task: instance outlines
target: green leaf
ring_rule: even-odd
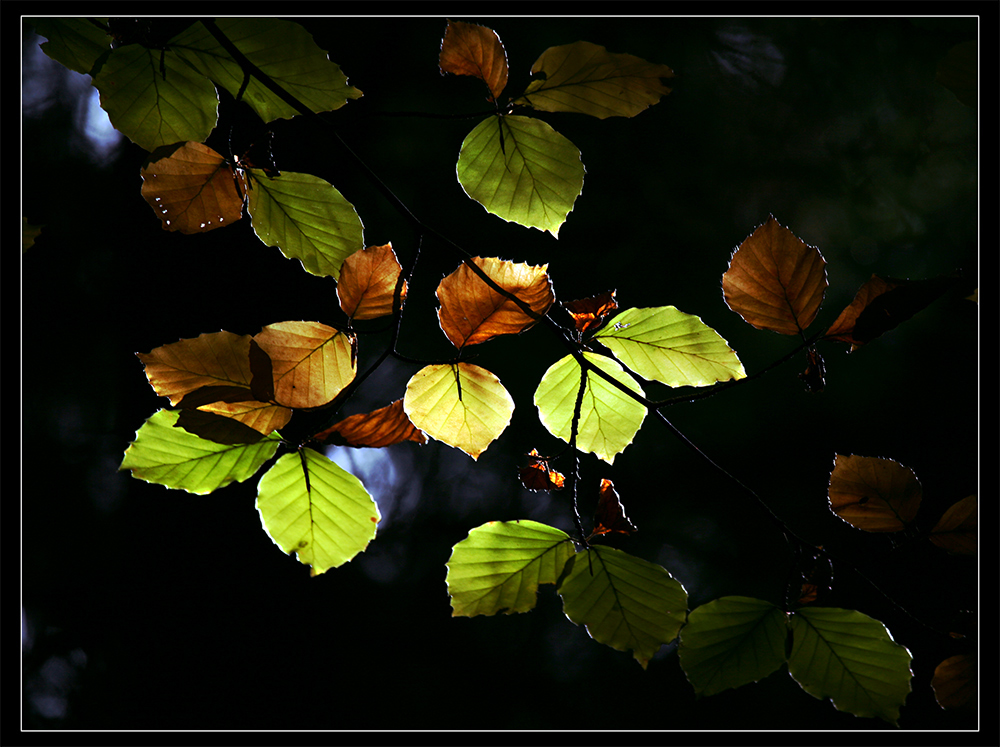
[[[685,620],[687,612],[687,595],[682,585],[663,568],[610,547],[596,545],[571,557],[568,573],[558,587],[567,617],[576,624],[585,626],[590,636],[599,642],[621,651],[632,650],[635,658],[644,669],[662,645],[676,638]]]
[[[663,84],[661,79],[674,77],[674,73],[668,66],[651,63],[633,55],[610,53],[602,46],[583,41],[572,44],[548,48],[531,68],[531,74],[545,76],[531,81],[523,97],[517,101],[542,111],[583,113],[603,119],[612,116],[632,117],[659,101],[661,96],[670,93],[671,89]]]
[[[315,576],[349,561],[364,550],[375,536],[380,514],[376,504],[359,479],[316,451],[304,447],[297,453],[283,455],[260,480],[256,505],[266,532],[285,553],[295,552],[299,561],[312,567],[311,575]]]
[[[204,142],[211,133],[217,121],[218,96],[212,82],[191,68],[173,52],[146,48],[138,44],[129,44],[113,50],[92,81],[101,93],[101,103],[114,127],[142,148],[151,151],[158,147],[184,141]]]
[[[502,612],[507,614],[525,612],[534,608],[539,584],[556,583],[567,561],[575,552],[572,541],[566,533],[558,529],[529,520],[504,522],[490,522],[470,531],[468,537],[455,545],[447,565],[448,570],[446,579],[454,616],[492,615]]]
[[[706,696],[757,681],[778,669],[786,660],[785,648],[789,633],[788,615],[769,602],[740,596],[730,596],[721,598],[700,606],[691,612],[682,633],[679,651],[680,664],[698,696]]]
[[[646,408],[596,374],[588,371],[586,388],[582,400],[576,445],[580,451],[593,453],[610,464],[614,462],[615,456],[628,446],[641,426],[646,414]],[[569,442],[575,405],[581,381],[581,367],[573,356],[566,356],[547,370],[535,392],[534,399],[542,424],[555,436]],[[612,358],[594,353],[583,352],[585,359],[630,389],[644,396],[644,392],[636,381]]]
[[[281,439],[276,432],[264,437],[255,443],[226,445],[201,438],[175,425],[180,415],[177,411],[160,410],[148,419],[136,434],[136,438],[126,450],[120,469],[129,469],[135,478],[196,494],[207,494],[234,481],[241,482],[252,476],[276,451]]]
[[[613,352],[628,368],[649,380],[658,381],[673,387],[686,386],[708,386],[720,381],[745,378],[746,372],[736,354],[719,334],[695,316],[684,313],[671,306],[647,308],[626,309],[594,337]]]
[[[882,623],[854,610],[808,607],[793,613],[791,619],[793,638],[792,651],[788,661],[790,673],[805,691],[819,699],[831,698],[837,709],[862,717],[879,717],[895,725],[899,715],[899,711],[911,689],[910,651],[895,642]]]
[[[305,270],[313,275],[339,277],[340,268],[347,257],[363,248],[363,225],[355,209],[331,184],[318,177],[302,173],[284,172],[278,177],[267,177],[262,170],[250,169],[251,181],[248,198],[248,210],[255,233],[267,246],[277,246],[287,258],[300,260]]]
[[[49,40],[40,45],[46,55],[70,69],[79,73],[90,74],[99,57],[110,50],[112,39],[106,32],[86,18],[27,18],[39,35]]]
[[[346,77],[337,64],[330,61],[325,51],[318,47],[310,34],[299,24],[272,18],[219,18],[214,23],[248,59],[285,90],[315,112],[332,111],[361,96],[361,91],[348,85]],[[192,66],[235,97],[244,83],[244,72],[201,23],[196,23],[170,41],[170,47]],[[251,77],[242,98],[266,123],[281,118],[288,119],[300,113],[268,89],[255,77]]]
[[[545,123],[533,118],[510,115],[485,119],[466,138],[462,145],[457,165],[458,180],[469,197],[478,202],[490,213],[510,222],[547,231],[555,237],[582,190],[585,170],[576,146]]]

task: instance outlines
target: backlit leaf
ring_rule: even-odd
[[[576,330],[581,336],[595,329],[599,328],[609,314],[618,308],[615,297],[616,291],[612,290],[607,292],[583,299],[562,303],[563,306],[573,319]]]
[[[726,303],[746,321],[755,327],[785,334],[797,334],[812,323],[822,302],[827,284],[825,262],[818,249],[807,245],[771,216],[748,237],[733,254],[729,268],[723,275],[723,290]]]
[[[311,35],[300,24],[274,18],[218,18],[214,23],[242,53],[276,83],[314,112],[332,111],[361,96],[361,91],[349,85],[339,66],[328,58],[327,53],[317,46]],[[235,97],[244,83],[244,72],[201,23],[196,23],[170,40],[170,47],[189,64]],[[255,77],[251,77],[242,98],[266,123],[281,118],[288,119],[301,113],[268,89]]]
[[[250,336],[221,331],[214,333],[205,333],[196,338],[183,339],[154,349],[148,353],[137,353],[137,357],[143,362],[147,378],[157,395],[168,397],[172,405],[177,405],[187,394],[203,387],[214,386],[235,387],[246,391],[247,399],[253,399],[249,390],[251,377],[249,359]]]
[[[882,458],[837,454],[829,485],[829,500],[831,509],[843,520],[862,530],[873,532],[892,532],[901,530],[914,519],[921,501],[922,489],[919,481],[911,470],[895,461]]]
[[[359,479],[323,455],[308,448],[302,448],[297,453],[283,455],[260,480],[256,505],[267,535],[287,554],[296,553],[299,562],[311,566],[311,575],[315,576],[349,561],[365,549],[376,533],[377,525],[381,518],[378,507]]]
[[[316,440],[333,445],[380,448],[407,441],[423,444],[427,442],[426,436],[414,426],[403,410],[403,400],[398,400],[389,405],[369,413],[362,413],[350,416],[314,435]]]
[[[283,172],[280,177],[268,178],[262,170],[250,169],[251,183],[248,190],[248,209],[255,233],[267,246],[277,246],[287,258],[300,260],[305,270],[313,275],[339,277],[341,266],[348,256],[363,248],[363,226],[355,209],[333,186],[324,180],[308,174]]]
[[[541,120],[526,117],[510,115],[485,119],[468,135],[462,145],[457,166],[458,180],[469,197],[478,202],[490,213],[510,222],[547,231],[556,236],[582,190],[585,170],[576,146]],[[501,128],[504,145],[501,149]]]
[[[284,427],[291,419],[292,411],[285,407],[268,402],[263,402],[246,398],[241,400],[227,401],[217,401],[199,406],[196,411],[218,415],[240,423],[265,435],[277,429]],[[185,406],[182,400],[181,407]]]
[[[635,658],[644,669],[662,645],[676,638],[687,616],[687,595],[682,585],[662,567],[606,546],[596,545],[573,556],[567,574],[558,586],[566,616],[577,625],[583,625],[594,640],[621,651],[631,650]]]
[[[475,257],[470,261],[483,270],[497,285],[527,304],[538,317],[531,317],[509,299],[488,286],[464,263],[441,281],[437,289],[437,296],[441,304],[438,312],[441,328],[457,348],[481,343],[500,335],[517,334],[533,326],[546,312],[554,300],[551,282],[547,274],[547,265],[535,266],[492,258]]]
[[[629,54],[610,53],[604,47],[583,41],[571,44],[549,48],[535,62],[531,70],[532,75],[543,76],[533,80],[517,103],[526,104],[538,110],[584,113],[602,119],[613,116],[632,117],[659,101],[660,97],[673,90],[662,83],[662,79],[674,77],[674,72],[666,65],[654,64]]]
[[[161,221],[163,229],[187,234],[203,232],[228,225],[242,217],[243,199],[236,186],[236,171],[222,155],[200,143],[185,142],[159,148],[150,155],[140,174],[143,180],[141,194]]]
[[[786,642],[789,636],[789,623],[787,614],[769,602],[740,596],[731,596],[721,598],[700,606],[690,613],[680,638],[679,657],[681,666],[699,698],[760,680],[778,669],[786,661]]]
[[[34,18],[28,19],[39,35],[49,40],[40,45],[45,54],[73,71],[89,75],[101,55],[111,50],[112,38],[102,29],[86,18]]]
[[[252,444],[225,445],[201,438],[181,428],[174,427],[180,414],[175,411],[160,410],[148,419],[138,431],[135,439],[126,450],[120,469],[130,470],[134,478],[197,494],[207,494],[234,481],[241,482],[253,475],[276,452],[280,439],[276,433],[267,436]]]
[[[625,513],[617,492],[611,480],[602,479],[600,488],[597,508],[594,517],[593,529],[588,540],[601,535],[612,533],[631,534],[638,530]]]
[[[580,451],[593,453],[609,463],[632,442],[646,415],[646,408],[593,372],[588,372],[586,389],[583,396],[576,445]],[[566,356],[547,370],[535,392],[534,399],[542,423],[554,436],[570,442],[574,410],[581,379],[581,368],[573,356]],[[595,366],[640,395],[645,395],[638,383],[612,358],[585,351],[583,356]]]
[[[264,434],[234,419],[218,414],[197,409],[184,409],[179,411],[179,416],[175,426],[206,440],[225,445],[246,444],[256,443],[262,439]]]
[[[401,268],[390,242],[386,245],[367,247],[353,253],[344,260],[337,286],[337,294],[342,310],[351,319],[366,320],[393,314],[397,285],[401,282],[399,304],[406,298],[406,280],[401,278]]]
[[[535,608],[539,584],[556,583],[567,561],[575,552],[572,540],[561,530],[529,520],[502,522],[489,522],[470,531],[468,537],[455,545],[448,563],[446,580],[454,616],[467,616],[521,613]]]
[[[343,332],[318,322],[291,321],[269,324],[253,339],[271,360],[275,402],[291,408],[314,408],[327,404],[352,381],[356,373],[356,339],[353,334]]]
[[[212,82],[186,64],[175,52],[146,48],[138,44],[129,44],[113,50],[92,80],[100,92],[101,105],[114,127],[142,148],[151,151],[161,146],[186,141],[204,142],[214,129],[217,119],[218,97]]]
[[[948,508],[934,527],[929,538],[936,545],[949,552],[959,554],[975,554],[977,550],[977,496],[971,495],[957,502]]]
[[[879,717],[895,725],[899,715],[899,711],[911,689],[910,651],[895,642],[882,623],[854,610],[816,607],[808,607],[791,614],[792,650],[788,660],[789,672],[804,690],[818,699],[831,699],[837,709],[862,717]]]
[[[465,362],[456,364],[441,364],[426,366],[415,374],[408,382],[403,405],[406,414],[415,426],[430,436],[464,452],[476,460],[506,428],[510,421],[514,408],[514,402],[497,377],[487,370]]]
[[[537,491],[549,491],[562,489],[565,482],[565,476],[557,471],[549,469],[548,458],[540,456],[535,448],[528,455],[528,466],[519,469],[519,476],[523,486],[528,490]]]
[[[620,361],[630,369],[647,379],[661,382],[673,387],[684,386],[708,386],[720,381],[745,378],[746,374],[743,366],[736,354],[719,334],[702,322],[698,317],[681,312],[672,306],[626,309],[593,337],[613,352]]]
[[[974,656],[963,654],[951,657],[941,662],[936,668],[931,683],[937,702],[942,708],[953,709],[961,708],[966,709],[976,709],[977,691],[977,662]]]
[[[495,100],[504,89],[508,76],[508,67],[504,48],[496,32],[491,29],[476,24],[448,21],[439,56],[439,67],[442,73],[450,73],[477,77],[485,82],[490,91],[490,100]]]

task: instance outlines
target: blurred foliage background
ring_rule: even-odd
[[[310,276],[254,237],[248,220],[198,237],[166,233],[139,194],[143,151],[109,131],[88,81],[46,58],[30,25],[24,23],[22,55],[22,210],[43,232],[22,257],[22,578],[23,724],[29,728],[149,729],[882,729],[888,725],[844,714],[802,692],[783,669],[760,683],[696,702],[669,646],[643,672],[628,655],[600,646],[565,619],[550,587],[531,614],[452,620],[444,579],[451,546],[484,521],[531,518],[572,531],[572,513],[564,498],[523,491],[515,475],[528,450],[559,451],[530,402],[537,381],[563,350],[541,329],[483,346],[475,362],[497,373],[518,404],[511,427],[477,462],[441,444],[329,453],[364,480],[385,517],[375,541],[354,562],[317,578],[270,542],[254,508],[256,478],[204,498],[145,484],[116,469],[142,421],[160,407],[133,353],[219,329],[252,334],[271,321],[335,319],[335,282]],[[978,307],[965,297],[978,285],[977,111],[937,80],[939,64],[953,46],[976,38],[976,18],[460,18],[495,28],[506,48],[512,75],[503,99],[523,92],[532,63],[547,47],[585,40],[674,68],[674,92],[632,120],[537,113],[580,148],[587,171],[584,189],[558,239],[492,217],[465,196],[454,175],[459,146],[480,118],[440,119],[399,113],[473,114],[489,110],[481,82],[439,74],[436,64],[445,18],[298,18],[365,95],[331,116],[343,137],[415,213],[475,254],[548,265],[558,299],[569,300],[616,288],[620,307],[673,305],[718,330],[753,373],[795,347],[796,340],[752,329],[724,305],[720,283],[732,250],[771,214],[825,256],[831,288],[812,332],[829,325],[871,274],[923,279],[962,270],[963,285],[897,329],[849,356],[844,345],[826,345],[827,390],[810,395],[799,380],[805,354],[742,388],[668,409],[667,417],[710,456],[751,487],[798,533],[856,563],[918,617],[941,629],[955,630],[957,610],[976,610],[977,559],[950,557],[927,544],[893,550],[887,537],[862,535],[826,510],[826,487],[836,452],[892,458],[913,469],[925,487],[920,522],[931,527],[948,505],[978,490]],[[600,477],[612,477],[638,533],[616,545],[666,567],[688,588],[692,607],[731,593],[781,601],[788,568],[788,550],[762,511],[651,419],[613,467],[584,459],[581,512],[592,512]],[[354,203],[365,225],[367,246],[391,241],[405,267],[416,252],[414,235],[321,129],[296,119],[273,125],[277,167],[324,177]],[[835,587],[823,604],[854,608],[881,620],[914,655],[914,690],[902,712],[903,728],[974,728],[974,715],[941,711],[928,685],[935,665],[975,644],[936,635],[899,611],[848,569],[835,568]],[[433,290],[459,259],[426,241],[409,298],[400,351],[424,359],[448,357],[450,345],[437,327]],[[219,126],[208,145],[239,152],[266,132],[247,110],[222,94]],[[417,366],[389,361],[344,411],[364,412],[397,399]],[[385,335],[361,339],[361,369],[380,352]]]

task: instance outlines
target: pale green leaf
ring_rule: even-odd
[[[314,112],[332,111],[361,96],[361,91],[348,85],[346,77],[337,64],[330,61],[325,51],[318,47],[312,37],[300,24],[273,18],[219,18],[214,23],[248,59],[285,90]],[[236,97],[244,82],[244,72],[201,23],[196,23],[170,41],[170,47],[193,67]],[[281,118],[288,119],[300,113],[268,89],[255,77],[251,77],[242,98],[266,123]]]
[[[455,545],[447,565],[448,570],[446,579],[454,616],[492,615],[502,612],[507,614],[525,612],[534,608],[539,584],[557,582],[567,561],[576,552],[570,537],[561,530],[529,520],[490,522],[470,531],[468,537]]]
[[[311,575],[315,576],[349,561],[365,549],[375,536],[380,514],[376,504],[359,479],[323,455],[308,448],[302,448],[296,453],[283,455],[260,480],[256,504],[264,529],[274,542],[287,554],[296,553],[298,560],[312,568]]]
[[[706,696],[757,681],[778,669],[786,660],[785,648],[789,633],[788,619],[786,614],[769,602],[740,596],[730,596],[721,598],[700,606],[691,612],[681,635],[679,651],[680,664],[698,696]]]
[[[201,438],[179,427],[174,427],[180,413],[175,411],[160,410],[148,419],[136,434],[136,438],[126,451],[120,470],[129,469],[135,478],[196,494],[207,494],[234,481],[241,482],[252,476],[276,451],[281,439],[276,432],[250,444],[222,444]]]
[[[831,699],[837,709],[862,717],[878,717],[896,725],[899,711],[911,689],[910,652],[903,646],[894,642],[889,632],[882,623],[854,610],[808,607],[794,612],[791,618],[793,638],[792,652],[788,660],[789,672],[805,691],[820,699]]]
[[[580,451],[593,453],[610,464],[631,442],[647,414],[645,407],[592,371],[588,371],[586,388],[582,400],[576,445]],[[581,382],[581,367],[573,356],[566,356],[547,370],[535,392],[534,399],[542,423],[554,436],[570,442],[575,405]],[[585,359],[639,395],[645,395],[638,383],[613,359],[595,353],[583,352]]]
[[[300,260],[305,270],[313,275],[339,277],[340,268],[347,257],[363,248],[363,225],[355,209],[333,186],[321,178],[304,173],[284,172],[276,178],[267,177],[262,170],[250,169],[252,177],[249,189],[248,208],[254,230],[260,240],[269,246],[277,246],[287,258]]]
[[[485,119],[466,138],[462,145],[457,165],[458,180],[469,197],[478,202],[490,213],[510,222],[547,231],[555,237],[582,190],[585,170],[576,146],[541,120],[509,115]]]
[[[39,35],[49,40],[39,46],[49,57],[77,73],[90,74],[100,55],[111,50],[112,37],[88,18],[34,18],[28,19]]]
[[[577,625],[584,625],[592,639],[621,651],[632,650],[634,657],[644,668],[662,645],[676,638],[687,616],[687,595],[682,585],[662,567],[606,546],[596,545],[573,556],[567,574],[558,587],[567,617]]]
[[[745,378],[746,372],[737,355],[717,332],[703,323],[699,317],[684,313],[671,306],[626,309],[595,335],[596,339],[611,350],[625,366],[647,379],[661,382],[673,387],[686,386],[708,386],[720,381]]]
[[[191,68],[173,52],[146,48],[138,44],[129,44],[113,50],[94,78],[94,84],[100,92],[101,107],[106,111],[113,126],[142,148],[151,151],[158,147],[184,141],[204,142],[211,133],[217,121],[218,96],[212,82]]]

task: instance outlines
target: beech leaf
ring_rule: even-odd
[[[407,441],[423,444],[427,442],[425,434],[416,428],[403,410],[403,400],[399,399],[387,406],[369,413],[362,413],[350,416],[338,422],[329,428],[315,434],[314,439],[332,445],[379,448]]]
[[[148,353],[137,353],[137,357],[143,362],[147,378],[157,395],[168,397],[172,405],[176,405],[190,393],[203,387],[216,386],[234,387],[245,392],[247,400],[253,399],[249,388],[251,379],[249,352],[251,337],[224,331],[212,333],[205,333],[196,338],[183,339],[154,349]]]
[[[931,683],[937,701],[940,706],[947,709],[969,708],[974,709],[976,705],[977,687],[977,661],[975,657],[965,654],[950,657],[942,662],[936,667]]]
[[[32,24],[39,35],[45,37],[48,41],[40,45],[45,54],[73,71],[84,74],[90,74],[101,55],[110,51],[112,38],[108,33],[85,18],[55,18],[48,17],[26,19]]]
[[[549,458],[540,456],[536,449],[532,449],[528,456],[529,465],[519,469],[519,476],[523,486],[528,490],[537,491],[549,491],[563,489],[565,481],[565,475],[549,468]]]
[[[971,495],[957,502],[948,508],[932,530],[929,538],[934,544],[951,553],[971,555],[977,553],[977,496]]]
[[[728,306],[752,326],[785,334],[798,334],[814,321],[828,284],[824,260],[817,248],[809,246],[770,216],[768,220],[754,231],[735,251],[722,281],[725,300]]]
[[[618,533],[629,535],[637,531],[636,527],[625,514],[617,492],[611,480],[602,478],[599,493],[598,503],[594,518],[593,529],[587,541],[595,537],[611,533]]]
[[[442,42],[439,60],[439,67],[442,73],[450,73],[477,77],[485,82],[490,91],[489,101],[495,101],[506,85],[508,77],[508,67],[504,48],[496,32],[491,29],[476,24],[448,21]]]
[[[900,531],[913,521],[921,502],[922,490],[919,480],[910,469],[890,459],[837,454],[829,485],[829,502],[832,511],[845,521],[862,530],[873,532],[891,532]]]
[[[365,320],[393,314],[397,288],[400,284],[398,303],[402,304],[405,299],[407,290],[406,280],[401,277],[402,270],[390,243],[384,245],[364,248],[348,256],[343,263],[337,285],[337,293],[340,305],[345,314],[352,319]]]
[[[665,65],[651,63],[630,54],[609,53],[604,47],[584,41],[547,49],[532,66],[531,74],[539,77],[531,82],[517,103],[526,104],[541,111],[582,113],[603,119],[612,116],[632,117],[659,101],[661,97],[671,91],[661,80],[674,77],[674,71]]]
[[[354,335],[317,322],[289,321],[267,325],[253,340],[271,360],[275,402],[293,408],[315,408],[329,403],[352,381],[356,373],[356,339]]]
[[[609,314],[616,310],[618,306],[615,297],[616,291],[612,290],[588,298],[565,302],[561,304],[573,319],[576,330],[581,336],[601,326]]]
[[[441,328],[452,343],[461,350],[464,346],[482,343],[499,335],[518,334],[534,325],[546,312],[554,300],[554,296],[546,265],[536,266],[492,258],[474,257],[470,261],[483,270],[497,285],[527,304],[537,316],[530,316],[512,301],[488,286],[464,263],[441,281],[437,289],[437,296],[441,304],[438,313]]]

